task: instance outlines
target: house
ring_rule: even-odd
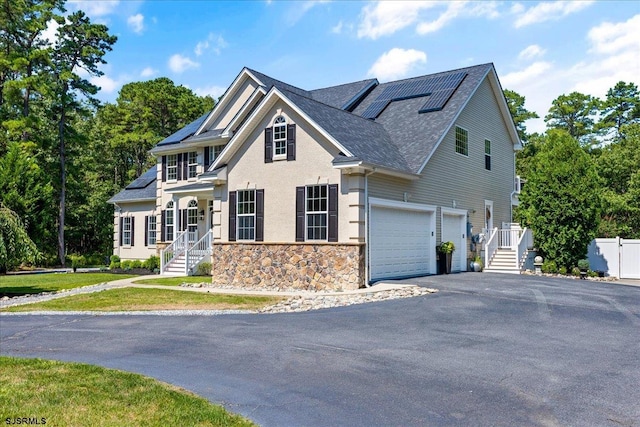
[[[441,241],[454,241],[452,271],[466,271],[470,260],[483,253],[486,265],[494,269],[503,257],[506,270],[519,271],[526,246],[525,231],[512,222],[512,205],[517,204],[515,151],[522,148],[493,64],[485,64],[386,83],[373,79],[307,91],[274,79],[250,68],[243,68],[213,110],[157,144],[151,151],[158,164],[110,200],[114,205],[114,252],[124,259],[140,259],[159,253],[164,274],[190,274],[199,262],[212,262],[213,283],[221,285],[237,284],[271,287],[283,284],[304,289],[357,288],[378,280],[438,273],[436,247]]]

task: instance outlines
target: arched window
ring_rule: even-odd
[[[283,116],[279,116],[274,120],[273,132],[274,152],[274,156],[286,156],[287,146],[287,127],[286,120]]]

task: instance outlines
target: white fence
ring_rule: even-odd
[[[623,279],[640,279],[640,240],[634,240],[617,238],[605,238],[593,240],[589,246],[588,253],[588,258],[591,270],[605,272],[605,276],[611,276]]]

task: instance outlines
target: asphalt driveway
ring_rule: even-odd
[[[0,316],[0,354],[85,362],[142,373],[186,388],[266,426],[612,426],[640,426],[640,287],[538,277],[467,273],[414,279],[408,281],[441,290],[434,295],[303,313],[270,315],[174,316],[34,316],[30,315]]]

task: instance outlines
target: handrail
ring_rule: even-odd
[[[207,255],[211,255],[211,244],[213,235],[212,230],[209,230],[200,240],[192,245],[186,252],[185,264],[186,274],[188,274],[200,263],[205,259]]]
[[[491,260],[498,248],[498,240],[496,237],[498,233],[498,229],[497,227],[491,230],[491,234],[485,244],[485,261],[484,266],[488,267]]]
[[[188,232],[185,230],[169,245],[165,248],[161,250],[160,255],[161,266],[160,270],[162,275],[165,271],[165,268],[175,259],[181,255],[187,250],[188,246]]]
[[[523,258],[527,252],[527,249],[532,246],[532,240],[533,236],[530,229],[524,228],[520,237],[518,241],[516,261],[516,268],[519,270],[523,261],[522,257]]]

